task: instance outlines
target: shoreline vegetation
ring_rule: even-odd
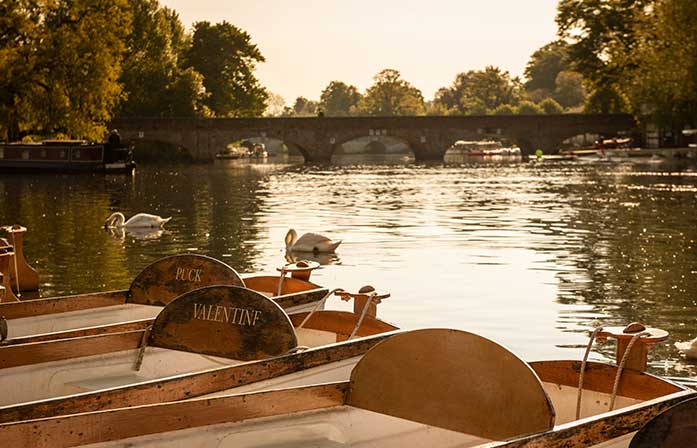
[[[247,32],[227,22],[199,21],[187,31],[175,10],[161,6],[157,0],[59,0],[47,3],[34,0],[17,0],[1,6],[5,29],[0,35],[0,141],[27,141],[55,138],[102,140],[113,117],[385,116],[414,115],[551,114],[570,112],[631,113],[648,129],[662,130],[677,137],[684,128],[697,128],[697,4],[691,0],[560,0],[557,10],[558,39],[538,49],[530,57],[523,80],[493,66],[457,73],[451,85],[440,88],[429,100],[397,70],[386,68],[375,75],[371,86],[364,91],[337,79],[329,83],[316,101],[300,96],[287,106],[283,98],[263,87],[253,74],[257,64],[265,61],[262,51]]]

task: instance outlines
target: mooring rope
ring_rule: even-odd
[[[360,317],[350,336],[349,336],[347,340],[351,340],[356,334],[361,325],[374,298],[378,296],[376,292],[372,292],[368,294],[368,298],[365,305],[363,309]]]
[[[633,335],[626,348],[621,361],[618,367],[618,369],[613,386],[612,394],[610,403],[609,407],[609,411],[613,410],[621,376],[626,362],[629,356],[631,349],[634,344],[640,337],[645,336],[651,336],[651,333],[647,332],[643,332]]]
[[[603,327],[596,327],[592,332],[584,354],[579,375],[579,382],[577,395],[576,412],[576,419],[577,421],[580,417],[581,401],[583,388],[584,378],[586,365],[589,354],[596,337],[599,332],[602,331]]]
[[[314,313],[325,303],[328,298],[338,292],[344,292],[343,288],[337,288],[330,291],[321,299],[317,302],[313,308],[303,320],[300,324],[296,329],[299,329],[303,327]]]
[[[282,291],[282,286],[285,276],[287,272],[286,270],[286,266],[283,266],[280,271],[280,276],[278,284],[277,292],[276,296],[280,296]]]
[[[21,292],[19,284],[19,277],[17,261],[17,248],[15,238],[15,232],[11,232],[12,236],[12,244],[14,251],[13,257],[14,261],[15,275],[17,291],[16,297],[19,298],[21,297]]]

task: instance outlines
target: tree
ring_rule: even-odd
[[[29,134],[95,139],[102,139],[106,131],[105,124],[110,120],[115,106],[121,98],[121,87],[117,81],[124,46],[123,41],[130,22],[126,0],[57,0],[51,2],[20,0],[16,2],[2,2],[2,18],[14,23],[0,31],[4,56],[0,61],[0,80],[2,84],[2,118],[8,122],[3,127],[8,138],[12,139]]]
[[[555,82],[555,89],[552,96],[562,107],[567,108],[575,107],[583,103],[586,96],[583,84],[583,78],[580,73],[572,71],[562,71],[558,73]]]
[[[626,90],[638,116],[649,112],[646,117],[662,127],[670,127],[676,130],[697,125],[697,3],[692,0],[663,0],[657,1],[651,13],[643,16],[636,29],[637,45],[632,58],[638,68],[626,77]]]
[[[129,0],[133,19],[132,30],[126,41],[127,50],[124,59],[120,80],[124,86],[125,100],[119,107],[119,116],[196,116],[205,115],[204,103],[207,96],[202,84],[203,78],[191,68],[183,69],[180,61],[182,53],[188,44],[188,39],[176,12],[166,8],[160,8],[158,0]]]
[[[525,76],[526,78],[525,87],[527,91],[543,90],[547,92],[553,92],[556,88],[556,78],[560,72],[569,70],[569,65],[567,61],[567,51],[565,42],[558,40],[545,45],[532,54],[525,70]]]
[[[419,115],[425,113],[425,107],[422,93],[408,82],[402,79],[399,71],[391,69],[385,69],[374,76],[374,84],[368,89],[360,102],[359,110],[368,115],[382,116],[405,115]]]
[[[504,104],[516,105],[521,98],[521,82],[516,78],[511,78],[509,73],[492,66],[488,66],[482,71],[470,71],[458,74],[455,80],[450,88],[442,88],[438,90],[434,101],[441,104],[447,109],[456,109],[463,114],[478,114],[493,110]]]
[[[361,96],[356,87],[339,81],[331,81],[327,87],[322,91],[319,103],[319,108],[328,116],[345,116],[356,112]]]
[[[283,97],[277,93],[269,92],[266,107],[265,115],[271,117],[279,116],[282,115],[285,107],[285,101]]]
[[[543,114],[544,112],[541,107],[531,102],[526,100],[527,101],[521,101],[517,109],[517,113],[522,115]]]
[[[623,97],[622,86],[623,77],[636,67],[630,56],[636,45],[636,34],[637,24],[649,8],[657,0],[561,0],[558,6],[558,13],[556,18],[559,37],[568,44],[568,56],[573,69],[581,73],[589,88],[591,96],[591,106],[586,109],[619,112],[624,110],[615,109],[623,103],[617,99]],[[598,101],[608,101],[605,105]]]
[[[515,111],[514,107],[508,104],[502,104],[493,110],[492,113],[495,115],[511,115],[515,114],[516,111]]]
[[[38,0],[18,0],[0,2],[0,138],[12,141],[21,139],[33,117],[32,98],[39,94],[40,86],[45,84],[45,78],[39,70],[39,62],[37,58],[38,37],[42,31],[41,18],[44,10]]]
[[[301,96],[297,97],[292,107],[287,109],[287,113],[284,115],[297,116],[312,116],[316,115],[318,103]]]
[[[266,61],[257,47],[251,43],[251,37],[247,33],[225,21],[214,25],[205,21],[195,23],[191,45],[187,52],[187,65],[203,75],[204,86],[209,95],[204,102],[216,117],[246,117],[261,116],[265,110],[268,93],[259,83],[253,73],[256,63]]]
[[[561,105],[551,98],[547,98],[536,105],[546,114],[559,114],[563,113],[563,109]]]

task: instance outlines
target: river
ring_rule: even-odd
[[[356,289],[368,283],[393,295],[379,306],[377,315],[404,328],[451,327],[479,333],[503,344],[527,360],[582,357],[589,329],[599,325],[621,325],[635,320],[670,331],[671,337],[652,351],[650,370],[697,386],[697,366],[682,359],[672,343],[697,337],[697,166],[643,163],[594,165],[509,163],[454,160],[444,164],[414,164],[412,159],[396,156],[345,156],[326,167],[303,166],[300,160],[271,158],[267,162],[221,161],[206,165],[139,166],[135,175],[1,175],[0,180],[0,224],[21,224],[29,228],[25,238],[25,256],[40,272],[42,296],[125,288],[143,267],[164,255],[191,252],[219,258],[241,272],[272,271],[285,262],[284,235],[291,226],[301,233],[314,231],[343,241],[335,257],[312,277],[323,286]],[[173,217],[162,234],[111,234],[102,227],[106,217],[115,210],[129,216],[142,211]],[[611,360],[614,342],[596,346],[591,359]],[[329,308],[347,309],[339,300],[327,303]]]

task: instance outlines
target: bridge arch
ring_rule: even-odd
[[[384,131],[385,135],[399,139],[408,143],[417,160],[442,160],[447,149],[462,136],[480,130],[498,129],[502,135],[518,145],[524,154],[532,154],[538,147],[547,150],[557,149],[565,138],[587,132],[611,135],[621,132],[637,132],[637,126],[633,118],[626,114],[551,114],[547,115],[380,117],[334,117],[207,119],[169,118],[133,118],[113,120],[109,127],[119,129],[124,140],[150,139],[166,142],[188,149],[195,160],[213,160],[221,141],[230,141],[256,135],[274,138],[296,145],[300,150],[306,162],[329,162],[338,144],[368,134],[370,129]]]

